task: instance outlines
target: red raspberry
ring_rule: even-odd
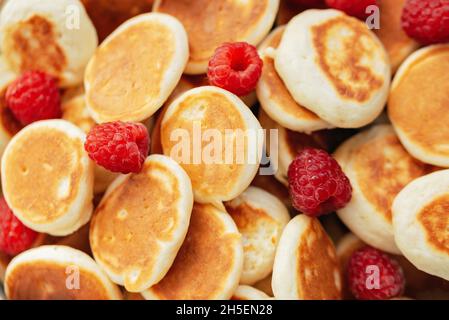
[[[27,125],[33,122],[41,120],[57,118],[61,117],[61,108],[60,95],[56,80],[51,76],[39,71],[29,71],[22,74],[21,76],[8,86],[6,93],[6,103],[14,115],[23,125]]]
[[[242,42],[226,43],[216,49],[214,56],[210,59],[207,73],[210,84],[227,90],[239,96],[243,96],[248,94],[254,90],[261,75],[263,63],[259,56],[256,48],[248,43]]]
[[[373,5],[377,5],[377,0],[326,0],[326,3],[329,7],[340,10],[351,16],[356,17],[360,19],[364,19],[369,16],[366,12],[366,7]]]
[[[4,198],[0,196],[0,251],[12,256],[16,255],[30,248],[37,237],[38,233],[28,228],[16,217],[8,206]]]
[[[352,293],[357,299],[366,300],[379,300],[390,299],[399,296],[403,293],[405,285],[405,280],[402,268],[397,261],[386,254],[372,247],[366,246],[354,252],[348,264],[348,277],[349,287]]]
[[[405,32],[411,37],[423,44],[433,44],[449,41],[449,0],[408,0],[405,4],[402,14],[402,26]]]
[[[312,216],[318,216],[330,213],[345,206],[350,201],[352,193],[352,188],[348,179],[337,162],[324,150],[309,148],[304,148],[298,155],[288,168],[288,175],[289,189],[292,199],[293,207],[307,215]]]
[[[113,172],[129,173],[132,172],[136,173],[140,171],[149,151],[149,135],[145,126],[140,123],[126,123],[119,121],[101,124],[96,126],[91,130],[87,136],[85,144],[85,149],[88,153],[90,158],[99,165]]]

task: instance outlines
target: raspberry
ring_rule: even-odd
[[[364,19],[369,16],[366,12],[366,7],[373,5],[377,5],[377,0],[326,0],[326,3],[329,7],[340,10],[351,16],[356,17],[360,19]]]
[[[85,144],[85,149],[88,153],[90,158],[99,165],[113,172],[129,173],[132,172],[136,173],[140,171],[149,151],[149,135],[145,126],[140,123],[126,123],[119,121],[97,125],[91,129],[87,136]]]
[[[61,108],[60,95],[56,80],[51,76],[39,71],[29,71],[22,74],[21,76],[8,86],[6,93],[6,103],[19,122],[23,125],[27,125],[33,122],[41,120],[57,118],[61,117]]]
[[[348,277],[349,287],[352,293],[357,299],[368,300],[375,300],[390,299],[399,296],[403,293],[405,285],[405,280],[403,271],[398,262],[386,254],[372,247],[366,246],[354,252],[348,264]]]
[[[348,179],[343,172],[338,164],[326,151],[312,148],[304,148],[298,155],[288,168],[288,175],[289,189],[293,203],[293,207],[307,215],[312,216],[318,216],[330,213],[345,206],[350,201],[352,193],[352,188]]]
[[[433,44],[449,41],[449,0],[408,0],[405,4],[402,14],[402,26],[405,32],[412,38],[423,44]]]
[[[8,206],[4,198],[0,196],[0,250],[8,255],[13,256],[18,254],[30,248],[37,237],[38,233],[28,228],[16,217]]]
[[[214,56],[210,59],[207,73],[210,84],[227,90],[239,96],[243,96],[248,94],[254,90],[261,75],[263,63],[259,56],[256,48],[248,43],[242,42],[226,43],[216,49]]]

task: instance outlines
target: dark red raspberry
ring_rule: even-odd
[[[423,44],[432,44],[445,42],[449,42],[449,0],[408,0],[405,4],[402,14],[402,26],[405,32],[412,38]]]
[[[329,7],[340,10],[351,16],[356,17],[360,19],[365,19],[370,14],[366,13],[366,7],[373,5],[377,5],[377,0],[326,0],[326,3]]]
[[[307,8],[321,8],[324,3],[324,0],[287,0],[291,3],[303,6]]]
[[[254,90],[261,75],[263,63],[259,56],[256,48],[248,43],[242,42],[226,43],[216,49],[214,56],[210,59],[207,73],[210,84],[227,90],[239,96],[243,96],[248,94]]]
[[[8,206],[4,198],[0,196],[0,250],[10,256],[14,256],[30,248],[33,244],[38,234],[38,233],[28,228],[16,217]]]
[[[129,173],[133,172],[136,173],[140,171],[149,151],[149,135],[146,127],[140,123],[126,123],[119,121],[101,124],[96,126],[91,130],[87,136],[85,144],[85,148],[89,155],[89,157],[99,165],[113,172]]]
[[[22,74],[21,76],[8,86],[6,93],[6,103],[19,122],[23,125],[27,125],[33,122],[41,120],[57,118],[61,117],[61,108],[60,95],[56,80],[51,76],[39,71],[29,71]]]
[[[345,206],[350,201],[352,193],[352,188],[348,179],[341,169],[339,165],[326,151],[312,148],[306,148],[299,152],[297,157],[290,165],[288,169],[288,175],[289,189],[293,204],[293,207],[307,215],[312,216],[318,216],[330,213]]]
[[[352,293],[357,299],[366,300],[379,300],[390,299],[402,295],[405,285],[405,280],[402,268],[397,261],[381,251],[371,247],[367,246],[354,252],[348,264],[348,284]]]

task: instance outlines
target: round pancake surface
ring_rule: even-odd
[[[409,153],[423,162],[443,167],[449,167],[449,129],[447,125],[449,121],[449,115],[447,108],[449,81],[449,76],[446,71],[449,66],[449,45],[436,45],[423,48],[408,57],[398,70],[393,82],[388,103],[388,112],[392,123],[402,143]],[[428,81],[429,77],[433,80]]]
[[[244,264],[240,282],[242,284],[253,284],[271,274],[274,261],[275,252],[283,229],[290,219],[289,213],[287,209],[278,198],[263,190],[255,187],[250,187],[238,197],[230,201],[225,203],[226,210],[230,214],[243,238]]]
[[[15,257],[8,266],[6,273],[5,290],[7,298],[11,300],[117,300],[122,298],[119,288],[109,280],[105,274],[91,257],[81,251],[65,246],[53,245],[51,246],[43,246],[28,250]]]
[[[90,218],[92,210],[93,186],[93,165],[84,149],[85,134],[78,128],[65,120],[47,120],[36,122],[22,129],[9,143],[3,155],[1,166],[1,174],[3,191],[6,201],[17,217],[27,226],[37,231],[48,233],[52,235],[66,235],[72,233],[87,222]]]
[[[203,300],[218,299],[229,299],[237,288],[243,265],[243,251],[241,237],[234,222],[227,213],[221,211],[210,204],[202,204],[194,203],[189,229],[185,240],[172,266],[166,276],[157,284],[142,293],[146,299],[165,299],[186,300],[199,299]]]
[[[430,274],[449,280],[449,220],[448,216],[449,208],[449,170],[441,170],[419,178],[413,181],[404,188],[396,197],[393,203],[392,209],[393,213],[393,223],[396,242],[403,255],[419,269]]]
[[[282,38],[285,27],[278,27],[269,35],[259,47],[259,51],[263,61],[263,70],[257,86],[257,95],[263,109],[270,117],[281,125],[291,130],[309,133],[310,132],[332,127],[332,125],[322,120],[314,113],[300,105],[294,100],[276,71],[273,58],[268,55],[268,48],[277,48]]]
[[[95,259],[115,283],[125,286],[129,292],[140,292],[155,284],[164,277],[171,265],[185,237],[188,228],[193,202],[193,196],[189,178],[179,165],[169,158],[161,155],[152,155],[146,159],[142,170],[139,174],[123,175],[119,176],[109,187],[97,209],[91,223],[90,238],[91,247]]]
[[[391,206],[396,195],[411,181],[436,169],[411,157],[402,146],[393,129],[390,125],[377,125],[354,136],[341,145],[334,154],[334,156],[351,182],[353,190],[351,201],[342,209],[338,210],[338,215],[349,229],[365,242],[372,246],[391,253],[401,254],[395,243],[392,222]]]
[[[256,46],[269,32],[275,19],[279,4],[279,0],[223,0],[219,1],[201,0],[189,1],[191,0],[155,0],[153,10],[157,12],[167,13],[176,17],[182,22],[186,29],[189,36],[190,58],[185,72],[189,74],[197,74],[206,73],[209,59],[211,58],[216,48],[226,42],[231,42],[244,41]]]
[[[301,213],[291,220],[284,229],[278,247],[275,258],[272,279],[272,284],[274,295],[277,299],[324,300],[331,299],[341,299],[342,292],[341,274],[340,276],[339,264],[333,244],[317,219],[308,217]]]
[[[206,86],[189,90],[176,99],[167,109],[161,124],[161,141],[164,154],[176,159],[186,171],[192,182],[196,202],[204,203],[222,201],[233,199],[247,188],[256,174],[260,160],[259,153],[262,147],[263,139],[258,136],[262,131],[259,123],[250,110],[238,97],[227,91],[216,87]]]
[[[0,21],[0,31],[2,35],[1,50],[10,66],[14,71],[19,73],[30,70],[40,70],[52,75],[59,80],[61,86],[72,86],[82,83],[84,70],[98,44],[96,31],[83,6],[79,0],[11,0],[6,3],[1,12]]]
[[[384,107],[387,98],[390,81],[390,66],[387,54],[382,44],[363,22],[348,16],[340,11],[330,9],[328,10],[308,10],[298,15],[289,22],[275,55],[275,66],[276,70],[294,99],[300,104],[312,111],[322,119],[337,127],[348,128],[356,128],[367,124],[374,120],[381,112]]]
[[[257,289],[250,286],[242,285],[240,285],[234,293],[231,299],[232,300],[266,300],[271,298],[268,295],[261,291]]]
[[[118,120],[127,121],[142,121],[154,114],[163,104],[175,87],[179,80],[186,65],[189,54],[187,35],[181,23],[175,18],[165,14],[153,13],[140,15],[125,22],[110,35],[99,47],[87,67],[85,77],[86,99],[89,110],[95,121],[99,123]]]
[[[380,28],[373,30],[383,44],[388,53],[392,68],[392,72],[395,72],[400,65],[406,58],[409,55],[419,47],[419,44],[407,36],[401,25],[401,20],[402,10],[406,1],[407,0],[378,0],[378,4],[380,12]]]

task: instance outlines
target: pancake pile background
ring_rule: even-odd
[[[209,299],[256,300],[278,299],[299,300],[374,300],[449,299],[449,21],[447,0],[2,0],[0,6],[0,146],[1,166],[0,225],[0,299],[177,300]]]

